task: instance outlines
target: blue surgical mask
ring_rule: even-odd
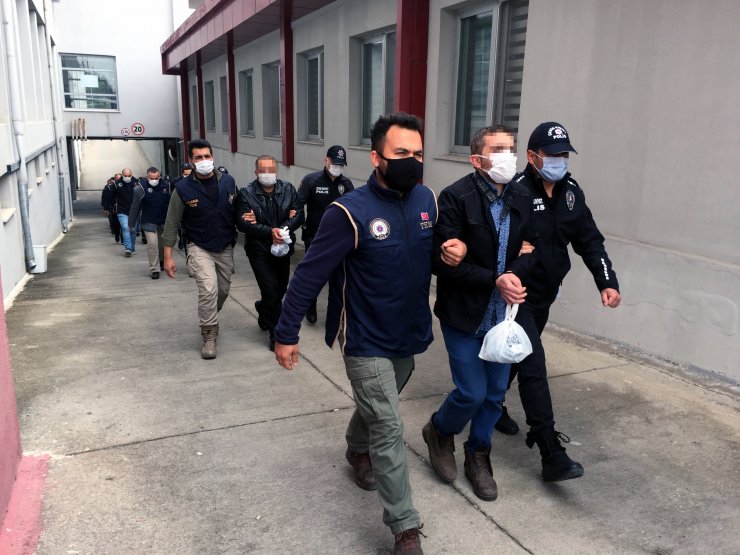
[[[548,156],[542,157],[536,154],[536,155],[542,159],[544,165],[538,171],[543,179],[549,182],[556,182],[562,179],[568,171],[568,158],[562,157],[552,157]]]

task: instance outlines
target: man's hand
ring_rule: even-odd
[[[281,234],[282,230],[279,228],[272,228],[272,236],[273,244],[280,244],[284,243],[284,241]]]
[[[446,241],[441,245],[441,257],[444,263],[452,267],[459,265],[465,257],[467,252],[467,248],[466,244],[458,239],[454,238]]]
[[[291,370],[298,365],[298,360],[299,348],[298,344],[292,345],[286,345],[276,342],[275,345],[275,356],[279,365],[288,370]]]
[[[520,256],[524,254],[531,254],[535,249],[535,247],[528,242],[527,241],[523,241],[519,253]]]
[[[103,211],[106,216],[109,216],[109,211],[104,209]]]
[[[514,273],[506,273],[499,276],[495,283],[497,289],[507,304],[520,304],[524,302],[526,295],[526,288],[522,286],[521,281]]]
[[[601,298],[603,306],[607,307],[615,308],[620,305],[621,297],[620,293],[616,290],[612,288],[606,288],[601,291]]]
[[[172,257],[165,257],[163,263],[163,268],[166,273],[169,277],[174,279],[176,274],[176,263]]]
[[[297,213],[297,211],[293,209],[292,208],[289,212],[289,218],[291,219],[295,217]]]
[[[247,223],[256,224],[256,216],[255,216],[253,211],[251,210],[247,212],[246,212],[242,215],[242,219]]]

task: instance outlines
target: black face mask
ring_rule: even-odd
[[[421,180],[423,173],[423,163],[419,161],[414,157],[410,157],[397,159],[389,159],[384,157],[378,153],[379,157],[387,161],[387,167],[385,173],[378,168],[379,172],[388,188],[404,194],[411,190]]]

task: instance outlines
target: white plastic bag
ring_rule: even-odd
[[[532,353],[532,345],[525,331],[515,320],[519,305],[507,305],[505,319],[489,330],[486,334],[478,357],[487,361],[508,364],[518,363]]]
[[[271,247],[271,254],[277,257],[281,257],[289,254],[290,249],[289,244],[292,242],[289,233],[287,226],[281,229],[281,236],[284,242],[280,244],[273,244]]]

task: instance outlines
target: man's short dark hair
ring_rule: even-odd
[[[193,150],[196,149],[208,148],[212,156],[213,153],[211,144],[207,141],[203,139],[195,139],[190,141],[188,145],[188,156],[191,160],[193,156]]]
[[[147,174],[152,173],[160,173],[160,170],[157,168],[153,166],[152,166],[147,169]]]
[[[511,135],[514,140],[514,144],[516,145],[516,139],[513,132],[508,128],[499,124],[500,125],[489,126],[482,128],[475,132],[471,140],[470,147],[471,154],[479,154],[482,152],[484,145],[484,138],[488,135],[499,133],[505,133]]]
[[[416,131],[422,134],[422,121],[416,116],[402,112],[399,112],[387,115],[381,115],[371,128],[371,149],[382,154],[384,139],[390,127],[395,125],[405,129]]]
[[[260,155],[255,161],[255,169],[257,169],[259,161],[271,161],[275,163],[277,166],[277,160],[273,156],[267,155]]]

